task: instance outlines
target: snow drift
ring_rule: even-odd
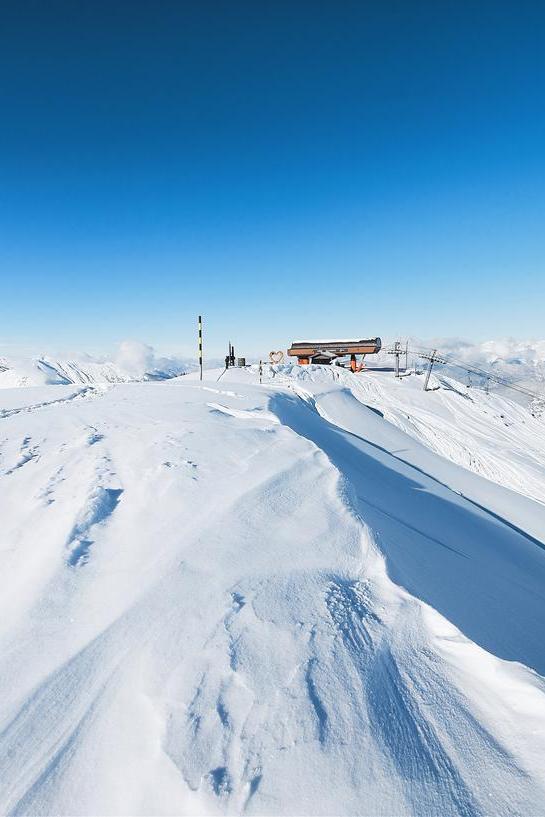
[[[424,395],[417,375],[399,382],[387,373],[346,374],[323,368],[286,366],[270,368],[261,386],[254,371],[209,372],[203,385],[192,375],[164,382],[9,389],[1,394],[0,685],[0,810],[9,814],[223,814],[513,815],[543,813],[545,804],[545,647],[542,635],[545,569],[544,453],[541,444],[543,421],[495,394],[469,400],[459,389],[445,387]],[[478,465],[449,445],[450,429],[461,425]],[[516,470],[505,479],[502,464],[518,446]]]

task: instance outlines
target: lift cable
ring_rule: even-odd
[[[509,380],[505,377],[472,364],[468,364],[455,358],[447,353],[433,353],[432,350],[421,347],[409,347],[408,352],[422,359],[429,360],[433,356],[434,362],[459,368],[463,370],[469,374],[472,373],[485,378],[497,384],[516,391],[537,400],[545,400],[545,394],[527,388]],[[389,353],[394,351],[395,347],[390,347],[383,350]]]

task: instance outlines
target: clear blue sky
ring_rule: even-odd
[[[221,353],[230,337],[242,352],[260,353],[305,335],[462,335],[472,339],[545,335],[545,5],[540,2],[309,1],[285,0],[162,2],[21,1],[3,5],[0,39],[0,234],[1,268],[0,343],[100,351],[129,336],[168,351],[192,352],[194,315],[205,314],[209,352]]]

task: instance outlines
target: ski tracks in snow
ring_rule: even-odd
[[[19,407],[0,409],[0,419],[6,419],[22,413],[32,413],[36,411],[71,403],[75,400],[84,400],[94,399],[104,395],[109,387],[98,385],[80,387],[67,396],[49,401],[44,401],[28,405],[24,405]]]

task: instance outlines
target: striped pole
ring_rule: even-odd
[[[202,316],[198,315],[198,349],[199,355],[200,377],[201,382],[202,380],[203,361],[202,342]]]

